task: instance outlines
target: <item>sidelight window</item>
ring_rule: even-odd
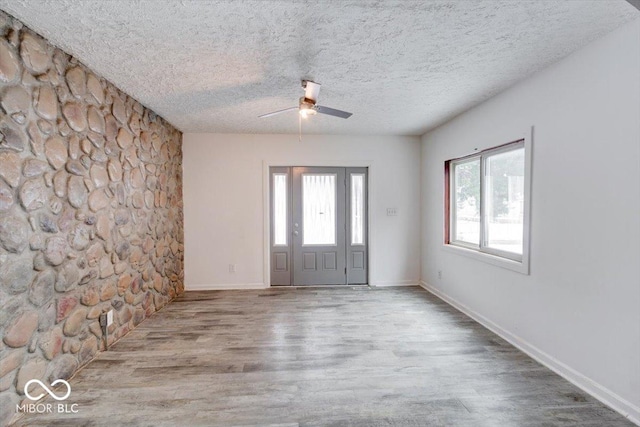
[[[271,176],[273,176],[273,237],[275,246],[287,246],[287,224],[288,220],[287,215],[288,209],[287,190],[288,176],[284,173],[276,173]]]
[[[365,211],[364,174],[351,174],[351,245],[364,245],[364,236],[365,224],[364,213]]]

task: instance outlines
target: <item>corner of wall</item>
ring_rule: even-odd
[[[452,297],[443,291],[425,281],[421,281],[419,286],[475,321],[502,338],[538,362],[586,392],[617,411],[635,424],[640,425],[640,408],[617,394],[599,384],[518,336],[510,332],[486,317]]]

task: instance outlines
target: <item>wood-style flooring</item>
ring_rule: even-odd
[[[420,288],[371,289],[366,287],[253,290],[249,291],[188,292],[151,317],[82,370],[71,380],[72,392],[66,404],[78,403],[78,414],[27,415],[16,425],[159,426],[474,426],[633,426],[630,422],[535,361],[488,330]]]

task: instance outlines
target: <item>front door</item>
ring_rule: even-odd
[[[293,285],[329,285],[346,284],[345,219],[345,204],[346,193],[344,168],[295,167],[292,171],[293,179]]]
[[[271,285],[339,285],[367,283],[366,197],[367,168],[301,167],[273,167],[270,174],[271,188]]]

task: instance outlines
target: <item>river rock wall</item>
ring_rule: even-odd
[[[0,337],[0,404],[3,424],[15,417],[15,404],[24,401],[24,384],[32,378],[46,382],[68,378],[105,346],[98,318],[101,313],[114,309],[114,322],[109,331],[109,344],[119,338],[183,291],[183,221],[181,133],[160,117],[73,58],[0,10]]]

